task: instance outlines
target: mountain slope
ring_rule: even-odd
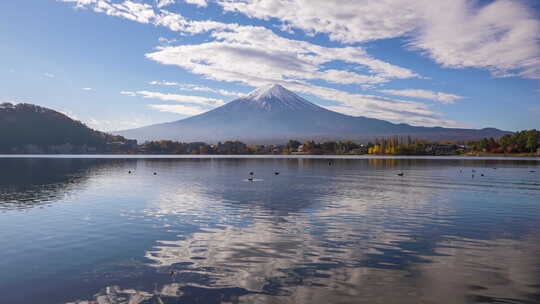
[[[0,152],[23,151],[25,146],[31,145],[36,147],[37,151],[48,152],[46,147],[50,147],[68,144],[75,147],[87,146],[95,148],[96,151],[106,146],[108,142],[115,140],[120,140],[125,141],[125,139],[120,137],[111,135],[91,129],[86,126],[82,123],[74,120],[63,114],[53,110],[35,105],[22,103],[14,105],[10,103],[0,104]]]
[[[474,130],[418,127],[402,124],[395,124],[381,120],[363,117],[354,117],[331,111],[316,105],[308,101],[279,85],[272,85],[255,90],[245,97],[237,99],[208,112],[178,121],[117,132],[121,135],[142,140],[168,139],[182,141],[199,141],[214,142],[228,140],[239,140],[251,143],[281,143],[290,139],[311,140],[337,139],[364,140],[378,136],[407,135],[428,139],[447,139],[451,140],[462,139],[476,139],[484,137],[499,137],[508,133],[495,129]]]

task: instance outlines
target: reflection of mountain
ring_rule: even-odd
[[[465,303],[488,299],[499,301],[508,293],[508,302],[533,303],[539,289],[535,278],[538,252],[533,237],[538,235],[537,175],[527,172],[537,163],[493,163],[432,160],[332,160],[299,159],[277,160],[273,159],[87,160],[0,160],[7,173],[2,172],[0,189],[12,199],[29,188],[38,198],[21,207],[35,206],[38,201],[61,200],[50,208],[36,208],[27,212],[4,212],[2,246],[5,256],[24,256],[25,266],[3,261],[2,287],[9,300],[24,298],[14,291],[28,282],[41,280],[39,288],[28,288],[44,303],[58,303],[65,299],[89,298],[105,286],[117,285],[127,289],[111,287],[99,292],[100,303],[159,303],[312,303],[343,302],[388,303],[398,299],[403,303],[438,303],[436,293],[448,295],[449,303]],[[486,177],[470,179],[471,169],[486,173]],[[260,182],[245,181],[251,170]],[[49,248],[47,259],[36,248]],[[53,286],[64,280],[66,288]],[[50,291],[56,292],[56,298],[47,298]],[[401,169],[406,173],[403,177],[395,176]],[[459,167],[469,174],[459,174]]]
[[[517,239],[500,206],[490,205],[488,210],[466,208],[466,215],[457,210],[455,192],[465,191],[466,197],[458,197],[458,201],[477,194],[484,196],[493,191],[490,184],[462,179],[455,170],[439,162],[405,160],[335,161],[330,168],[327,161],[308,160],[258,161],[259,166],[249,161],[211,161],[197,165],[210,173],[189,172],[184,175],[163,177],[159,196],[145,212],[147,217],[164,224],[177,235],[161,240],[145,253],[150,265],[165,274],[176,271],[169,281],[152,291],[123,290],[113,286],[98,295],[112,303],[123,303],[121,297],[137,303],[146,303],[141,300],[169,303],[401,303],[464,303],[488,300],[492,302],[533,303],[538,293],[538,279],[533,271],[540,263],[534,235],[520,232],[524,239]],[[249,172],[250,167],[265,181],[258,183],[247,183],[233,177],[231,171]],[[261,172],[280,166],[282,183]],[[396,178],[394,170],[410,168],[404,179]],[[195,226],[194,231],[176,230],[175,224]],[[187,163],[176,171],[186,171]],[[301,192],[305,196],[295,196],[293,192]],[[169,163],[171,172],[175,171],[173,163]],[[485,228],[492,234],[481,234]],[[265,193],[269,189],[276,193]]]
[[[45,204],[62,199],[66,194],[83,188],[89,177],[98,170],[112,166],[122,160],[117,161],[93,159],[79,159],[59,158],[41,159],[23,158],[19,159],[15,158],[0,159],[0,199],[0,210],[4,209],[25,209]]]
[[[158,267],[177,267],[181,270],[188,270],[209,276],[213,287],[229,287],[233,286],[259,293],[269,293],[271,289],[291,294],[293,289],[299,288],[307,281],[315,285],[323,285],[334,284],[348,293],[347,283],[342,279],[355,275],[346,273],[358,267],[355,271],[361,271],[359,266],[366,265],[376,268],[382,265],[384,258],[378,259],[377,255],[371,256],[370,248],[376,246],[383,250],[400,250],[393,244],[410,239],[405,236],[413,227],[385,231],[377,229],[377,223],[370,222],[369,218],[381,218],[380,212],[391,212],[387,216],[400,223],[399,217],[413,216],[406,209],[413,207],[422,209],[422,205],[427,205],[428,194],[424,192],[416,192],[405,195],[411,203],[406,206],[395,206],[395,210],[385,211],[373,207],[372,201],[382,204],[397,200],[400,193],[391,191],[364,193],[350,186],[358,185],[355,179],[336,179],[328,178],[328,185],[321,185],[326,190],[336,187],[340,188],[341,196],[329,195],[334,197],[334,207],[322,208],[294,200],[289,203],[303,205],[304,209],[298,209],[290,213],[291,207],[284,203],[275,205],[269,204],[259,206],[256,200],[253,205],[237,205],[233,207],[250,208],[252,216],[237,226],[219,222],[213,224],[219,228],[208,228],[176,241],[162,241],[145,255]],[[306,201],[328,200],[333,198],[310,192],[314,196],[306,196]],[[201,209],[195,213],[204,218],[204,210],[211,208],[210,204],[197,206]],[[185,201],[180,193],[171,201]],[[289,193],[286,189],[274,188],[276,192],[280,192]],[[432,207],[428,205],[426,212],[437,214],[436,210],[429,211]],[[165,209],[172,213],[171,206],[167,204]],[[233,208],[230,216],[234,218],[236,212]],[[181,204],[178,209],[183,210]],[[388,257],[392,254],[383,254]]]

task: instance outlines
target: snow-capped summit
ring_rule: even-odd
[[[278,84],[272,84],[255,89],[244,98],[240,99],[250,103],[248,106],[253,106],[253,104],[257,104],[261,108],[267,111],[270,110],[284,109],[297,110],[305,108],[309,108],[312,110],[319,110],[321,108],[299,96],[293,92]]]
[[[284,99],[293,98],[297,95],[278,84],[271,84],[256,89],[249,93],[246,97],[248,99],[256,100],[273,98],[280,99]]]

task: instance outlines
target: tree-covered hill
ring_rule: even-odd
[[[120,136],[115,136],[91,129],[79,121],[74,120],[59,112],[43,107],[31,104],[22,103],[18,104],[4,103],[0,105],[0,151],[5,153],[14,152],[28,152],[28,150],[35,150],[36,152],[51,153],[58,152],[58,147],[62,145],[65,152],[101,152],[106,150],[110,147],[112,143],[127,143],[126,139]]]

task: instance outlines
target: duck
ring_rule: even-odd
[[[274,172],[275,175],[279,175],[281,173],[277,171]]]
[[[155,173],[154,171],[153,175],[157,175],[156,171]]]
[[[254,174],[254,172],[249,172],[249,175],[253,176]]]
[[[248,181],[252,182],[255,180],[251,177],[247,179],[249,180]]]
[[[404,176],[404,174],[405,173],[401,172],[396,175],[400,176]]]

